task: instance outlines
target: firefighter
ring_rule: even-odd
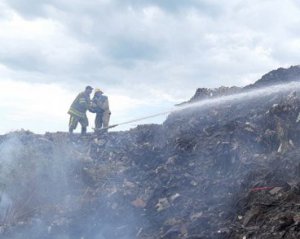
[[[90,94],[92,93],[93,89],[91,86],[87,86],[84,91],[79,94],[78,95],[73,102],[70,107],[68,114],[70,114],[69,128],[69,132],[71,135],[76,128],[78,124],[78,121],[81,125],[81,135],[85,135],[87,131],[87,127],[89,123],[88,120],[86,113],[88,109],[89,109],[91,105]]]
[[[101,127],[106,128],[109,126],[109,122],[111,113],[109,107],[108,97],[104,95],[102,90],[98,89],[95,89],[94,97],[93,97],[91,110],[89,111],[96,113],[95,124],[95,130],[103,128]]]

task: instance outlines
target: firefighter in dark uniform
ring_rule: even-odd
[[[70,114],[69,129],[69,133],[73,134],[73,130],[75,130],[78,124],[78,121],[81,125],[81,135],[85,135],[87,131],[87,127],[89,124],[88,119],[86,113],[88,109],[89,109],[91,105],[90,95],[94,89],[90,86],[85,87],[85,91],[80,93],[75,99],[71,105],[68,114]]]

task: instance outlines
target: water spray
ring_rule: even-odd
[[[126,125],[132,123],[141,121],[159,116],[181,111],[186,109],[197,108],[202,108],[214,105],[221,105],[232,101],[243,100],[249,100],[258,97],[265,96],[277,93],[284,92],[292,90],[294,91],[300,89],[300,82],[290,82],[292,83],[275,85],[248,91],[225,96],[223,96],[207,99],[192,103],[189,103],[169,110],[139,118],[123,122],[106,127],[102,128],[96,131],[104,131],[111,128],[114,128],[121,125]]]

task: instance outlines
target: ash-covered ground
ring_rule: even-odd
[[[78,239],[171,239],[180,238],[197,239],[300,238],[300,92],[297,83],[283,91],[269,92],[265,91],[252,97],[238,97],[227,101],[225,97],[233,93],[246,94],[249,89],[272,88],[272,84],[282,83],[286,85],[290,82],[300,80],[300,68],[296,66],[288,69],[278,69],[267,74],[255,84],[244,88],[199,89],[189,102],[199,102],[226,95],[208,106],[195,107],[170,114],[162,125],[142,125],[129,131],[104,134],[72,139],[65,133],[48,133],[44,135],[38,135],[25,131],[13,132],[0,137],[0,236],[4,239]]]

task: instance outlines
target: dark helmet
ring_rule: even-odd
[[[90,86],[86,86],[85,90],[92,90],[94,89]]]

